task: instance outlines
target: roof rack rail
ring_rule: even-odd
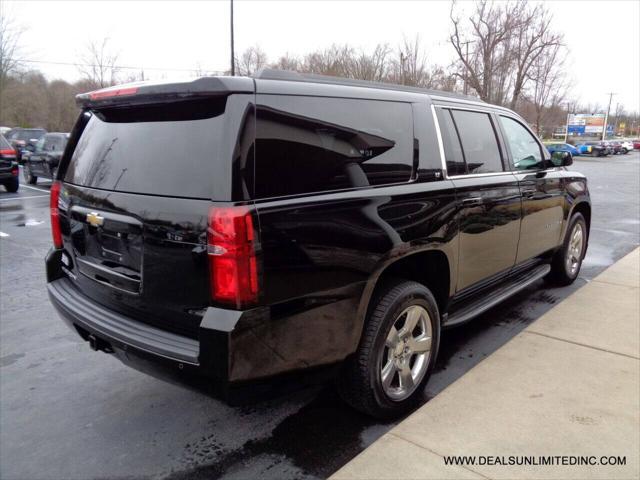
[[[439,90],[371,81],[354,79],[293,71],[268,68],[263,68],[256,72],[252,77],[258,79],[288,81],[293,81],[309,83],[314,83],[360,87],[409,92],[418,93],[470,100],[478,102],[483,102],[478,97]]]

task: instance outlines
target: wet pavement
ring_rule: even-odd
[[[310,387],[244,407],[230,407],[196,389],[166,383],[129,369],[107,355],[90,351],[56,316],[46,297],[43,260],[51,242],[48,221],[48,187],[44,182],[34,187],[23,185],[16,195],[0,190],[0,478],[168,478],[172,479],[251,478],[325,478],[394,425],[380,423],[343,405],[330,386]],[[625,156],[577,159],[572,168],[588,175],[594,207],[589,251],[578,282],[568,288],[548,289],[540,282],[463,327],[444,332],[436,370],[423,395],[427,402],[557,303],[640,244],[640,154],[636,152]]]

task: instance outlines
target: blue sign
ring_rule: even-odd
[[[585,125],[568,125],[568,134],[573,135],[583,135],[585,132]]]

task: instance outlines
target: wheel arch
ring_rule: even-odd
[[[572,210],[569,219],[576,213],[581,213],[585,219],[587,226],[587,230],[590,231],[591,219],[591,204],[587,201],[581,201],[574,206]]]
[[[357,338],[359,342],[369,310],[372,301],[391,279],[399,279],[412,280],[427,286],[434,296],[440,312],[446,311],[451,293],[453,277],[453,263],[447,254],[442,250],[435,248],[411,253],[388,261],[371,276],[362,294],[357,314],[358,330]],[[353,352],[357,348],[357,344],[353,346]]]

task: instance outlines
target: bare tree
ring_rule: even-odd
[[[7,76],[14,71],[20,64],[20,38],[24,30],[5,14],[4,10],[0,9],[0,81],[6,80]]]
[[[381,82],[388,76],[388,57],[391,52],[390,47],[386,44],[378,44],[372,52],[368,53],[362,50],[357,54],[351,55],[345,63],[346,73],[349,78]]]
[[[551,48],[544,49],[542,53],[537,56],[529,69],[527,74],[532,83],[531,92],[529,98],[535,109],[535,119],[534,123],[537,135],[541,135],[543,126],[545,121],[545,114],[558,108],[565,99],[567,91],[567,86],[564,66],[565,58],[565,53],[562,45],[556,45]]]
[[[96,88],[102,88],[113,85],[117,82],[117,76],[119,69],[117,65],[118,53],[112,51],[109,47],[109,38],[105,37],[100,41],[93,40],[88,43],[80,57],[80,64],[78,64],[78,69],[85,79],[89,80],[94,84]]]
[[[545,63],[549,56],[558,56],[558,48],[562,43],[562,35],[553,31],[551,27],[552,16],[543,4],[538,4],[531,8],[521,1],[522,8],[518,12],[521,16],[514,33],[513,38],[509,45],[509,49],[512,53],[515,74],[509,107],[514,110],[524,90],[527,81],[532,78],[530,71],[541,56],[546,56]],[[533,77],[538,78],[538,74]]]
[[[268,59],[266,54],[258,45],[247,48],[242,54],[239,59],[236,59],[236,70],[237,74],[242,75],[251,76],[259,70],[267,66]]]
[[[492,103],[503,104],[515,109],[533,76],[530,72],[538,58],[556,47],[562,45],[562,35],[553,31],[551,14],[543,4],[531,4],[526,0],[505,3],[480,0],[466,24],[456,15],[455,2],[452,2],[450,18],[454,29],[449,39],[457,55],[459,68],[456,75],[464,81],[484,100]],[[474,46],[468,54],[469,43]]]
[[[468,19],[470,24],[468,35],[464,35],[462,22],[455,12],[455,1],[452,3],[450,17],[454,29],[449,39],[458,57],[461,67],[456,74],[475,90],[482,100],[493,103],[501,103],[505,95],[507,76],[511,54],[506,47],[507,42],[520,21],[519,14],[522,4],[495,4],[486,0],[477,3],[473,15]],[[473,48],[470,56],[467,55],[466,42],[473,42]]]
[[[276,62],[271,64],[270,67],[276,69],[282,70],[297,71],[301,69],[301,62],[298,57],[290,55],[291,54],[287,53],[280,57]]]
[[[333,44],[328,48],[323,50],[319,50],[306,55],[303,62],[302,70],[309,73],[313,73],[350,78],[350,65],[355,54],[354,49],[348,45],[339,45]]]
[[[397,48],[397,57],[392,60],[388,77],[388,81],[404,85],[424,87],[432,87],[427,62],[426,55],[421,52],[418,34],[411,42],[405,37],[402,44]]]

